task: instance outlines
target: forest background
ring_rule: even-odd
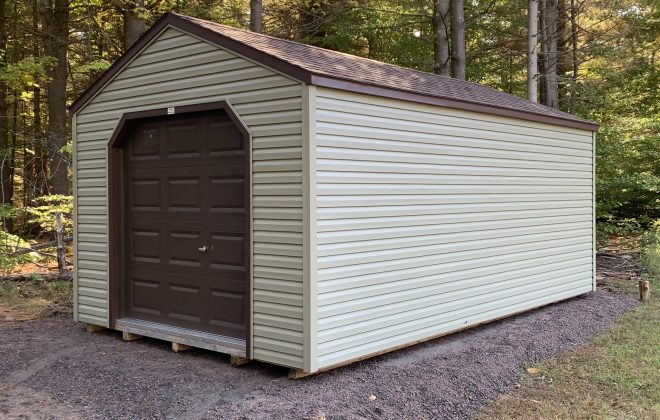
[[[54,238],[56,212],[64,214],[64,228],[71,231],[71,131],[67,107],[164,12],[171,11],[411,68],[465,79],[523,97],[528,97],[601,124],[597,137],[597,226],[601,240],[612,235],[642,235],[660,256],[660,117],[659,85],[660,13],[656,0],[241,0],[0,0],[0,219],[0,269],[5,270],[49,255],[16,252]],[[529,67],[527,57],[536,57]],[[530,42],[529,34],[539,32]]]

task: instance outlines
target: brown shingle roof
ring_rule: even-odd
[[[306,83],[413,101],[550,123],[588,129],[597,129],[597,125],[568,113],[544,106],[486,86],[388,64],[339,52],[285,40],[183,15],[168,13],[153,26],[143,38],[151,39],[165,26],[169,25],[180,28],[273,68]],[[70,107],[74,113],[81,105],[77,105],[84,95]],[[125,55],[134,55],[140,51],[132,47]]]

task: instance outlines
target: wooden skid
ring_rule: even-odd
[[[122,332],[122,337],[124,341],[132,341],[142,339],[143,337],[144,336],[140,335],[125,331]]]
[[[306,372],[301,369],[297,368],[290,368],[288,374],[288,378],[291,379],[299,379],[304,378],[310,376],[314,376],[324,371],[321,370],[315,372],[309,373],[311,372]]]
[[[235,366],[240,366],[248,363],[252,361],[252,360],[245,357],[237,356],[231,356],[230,363]]]
[[[86,324],[86,331],[90,333],[93,333],[101,331],[106,329],[107,328],[102,326],[91,324]]]
[[[175,352],[182,352],[190,349],[194,347],[190,346],[184,344],[173,342],[172,343],[172,350]]]

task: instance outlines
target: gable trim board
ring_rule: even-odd
[[[225,103],[250,134],[251,290],[250,332],[247,349],[253,359],[314,373],[594,290],[595,244],[595,123],[402,91],[317,75],[264,53],[178,15],[167,14],[72,106],[74,150],[74,316],[77,321],[112,327],[114,320],[109,307],[108,270],[108,220],[113,199],[106,194],[108,183],[109,146],[127,117],[202,109]]]
[[[291,63],[273,54],[268,53],[201,25],[196,22],[212,23],[167,12],[94,83],[69,107],[72,115],[80,109],[136,55],[167,26],[178,28],[209,42],[234,52],[240,55],[277,71],[303,83],[325,87],[384,97],[497,115],[591,130],[597,129],[598,125],[580,118],[548,108],[544,110],[550,114],[536,111],[524,111],[505,106],[495,106],[491,104],[480,103],[478,99],[468,100],[452,97],[448,93],[436,92],[432,95],[384,86],[373,83],[358,82],[349,78],[319,74]],[[490,89],[494,93],[504,96],[513,96]],[[413,75],[421,72],[408,70]],[[273,38],[278,42],[288,42]]]

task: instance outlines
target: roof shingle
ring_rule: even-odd
[[[571,114],[555,109],[482,85],[425,72],[419,71],[322,48],[285,40],[183,15],[176,15],[201,26],[305,70],[313,74],[333,79],[337,79],[445,99],[509,109],[529,113],[555,117],[568,120],[590,123]]]

